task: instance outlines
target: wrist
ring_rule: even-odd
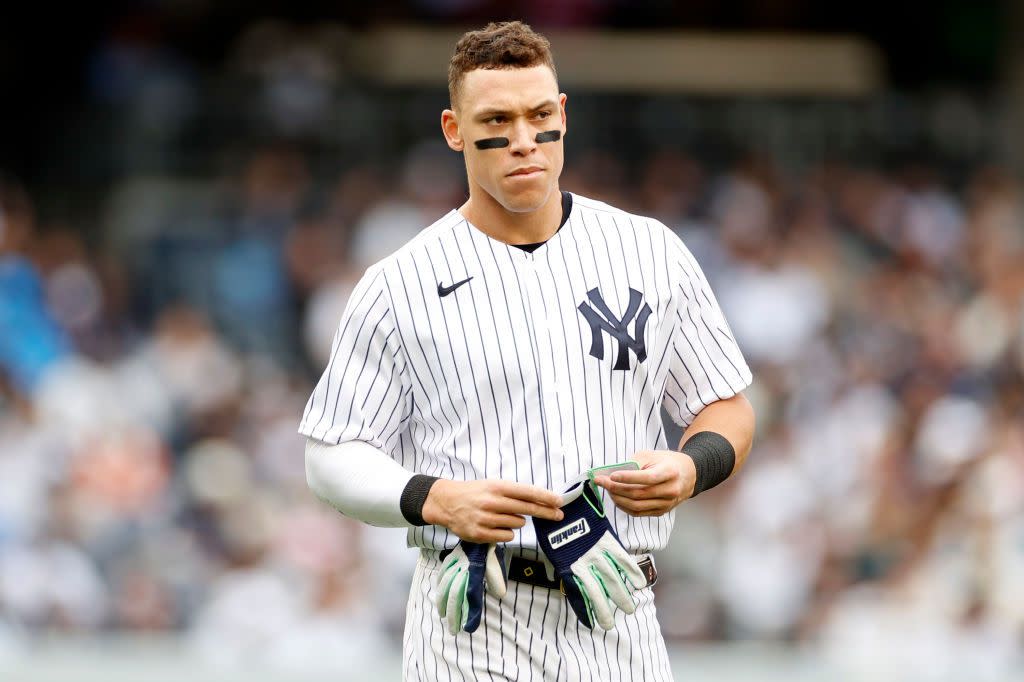
[[[422,508],[422,517],[426,524],[448,527],[450,522],[450,516],[447,511],[447,505],[443,504],[454,482],[446,479],[437,479],[430,488]]]
[[[683,487],[682,496],[680,501],[688,499],[695,494],[696,482],[696,467],[694,461],[687,453],[680,451],[671,451],[681,468],[681,475],[684,482]]]

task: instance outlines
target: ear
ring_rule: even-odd
[[[446,109],[442,112],[441,121],[442,131],[448,145],[452,150],[460,152],[464,150],[465,145],[460,130],[456,113],[450,109]]]
[[[566,113],[567,95],[564,93],[560,93],[559,98],[560,111],[563,137],[567,131],[567,117]]]

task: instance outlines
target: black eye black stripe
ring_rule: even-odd
[[[488,138],[479,140],[474,143],[476,147],[481,150],[500,148],[508,147],[510,143],[509,139],[506,137],[495,137],[493,138]]]
[[[487,138],[475,141],[475,146],[481,150],[501,148],[507,147],[511,144],[507,137],[495,137],[493,138]],[[536,143],[544,143],[558,141],[561,137],[561,133],[558,129],[539,133],[535,137]]]

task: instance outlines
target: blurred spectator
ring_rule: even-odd
[[[13,180],[0,176],[0,373],[21,392],[30,393],[36,389],[46,372],[66,356],[70,350],[69,343],[62,330],[55,321],[47,304],[43,283],[35,266],[26,258],[34,227],[34,215],[32,205],[24,189]]]

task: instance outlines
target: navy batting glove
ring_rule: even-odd
[[[634,559],[623,547],[605,515],[600,496],[593,484],[587,481],[578,484],[584,487],[579,496],[562,507],[564,518],[558,522],[532,517],[539,545],[555,569],[556,576],[561,579],[563,592],[580,622],[590,629],[596,623],[606,631],[614,627],[613,603],[630,615],[636,610],[631,591],[646,585],[645,576]],[[574,492],[575,486],[566,493]]]
[[[447,620],[449,633],[455,635],[461,630],[472,633],[480,626],[484,603],[484,590],[501,599],[505,596],[507,575],[504,559],[504,548],[491,544],[474,543],[462,540],[453,551],[442,557],[441,573],[437,585],[436,605],[441,618]]]

